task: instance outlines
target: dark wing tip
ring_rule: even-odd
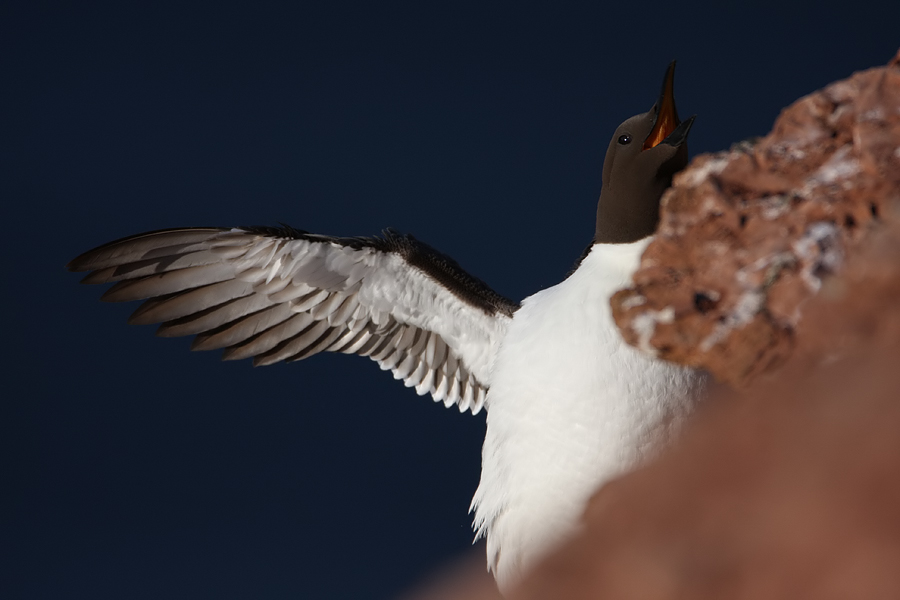
[[[81,272],[95,269],[94,265],[103,254],[110,251],[117,246],[132,243],[142,239],[167,234],[174,234],[191,232],[208,233],[228,231],[233,228],[219,227],[183,227],[156,230],[128,236],[108,242],[83,253],[73,259],[64,266],[69,272]]]

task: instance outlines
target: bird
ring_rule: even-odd
[[[340,237],[316,234],[288,226],[192,227],[152,231],[110,242],[78,256],[66,266],[70,271],[87,272],[83,284],[113,284],[100,298],[110,302],[143,301],[128,320],[135,324],[159,324],[157,336],[194,336],[192,350],[223,350],[223,360],[252,359],[254,366],[300,360],[324,351],[366,356],[417,392],[462,412],[487,412],[481,478],[470,507],[477,539],[486,538],[487,563],[502,592],[507,592],[534,563],[579,530],[581,514],[590,496],[604,483],[639,464],[675,435],[701,394],[705,377],[697,371],[658,359],[624,343],[611,317],[610,296],[628,284],[658,226],[661,196],[688,161],[687,138],[695,117],[680,121],[674,104],[674,61],[667,67],[659,97],[649,111],[629,118],[616,128],[606,151],[594,236],[566,279],[519,302],[503,297],[448,256],[412,236],[388,229],[373,237]]]

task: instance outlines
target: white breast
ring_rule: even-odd
[[[688,411],[702,379],[695,372],[645,356],[622,341],[613,323],[608,302],[612,293],[628,284],[649,239],[630,244],[595,245],[576,272],[562,283],[525,299],[514,317],[498,354],[487,399],[487,432],[484,446],[481,482],[473,500],[477,532],[487,537],[488,562],[502,590],[508,587],[527,566],[573,532],[590,496],[603,482],[632,467],[675,428]]]

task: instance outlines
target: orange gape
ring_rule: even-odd
[[[667,74],[663,89],[662,98],[662,104],[659,108],[657,118],[653,128],[644,143],[643,150],[655,147],[674,131],[678,124],[678,118],[674,100],[674,72],[670,70]]]

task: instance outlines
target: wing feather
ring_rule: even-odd
[[[132,315],[128,322],[135,324],[149,324],[173,320],[189,316],[214,307],[218,307],[238,299],[246,297],[253,293],[252,286],[246,282],[234,279],[195,288],[158,299],[152,298],[144,302]]]
[[[107,290],[100,298],[105,301],[116,302],[139,300],[182,291],[217,282],[226,281],[234,277],[234,267],[227,263],[218,263],[163,272],[136,279],[120,281]]]
[[[315,322],[311,315],[307,313],[295,313],[292,317],[237,344],[226,348],[225,354],[229,360],[235,360],[254,357],[258,358],[269,355],[278,348],[282,346],[292,339],[308,330]],[[263,364],[270,364],[278,361],[272,361],[264,363],[254,360],[254,367]]]
[[[213,350],[236,346],[265,331],[295,316],[288,304],[278,304],[271,307],[250,314],[205,332],[198,334],[192,345],[192,350]]]
[[[273,305],[264,294],[251,294],[245,296],[233,298],[221,304],[213,306],[201,311],[175,318],[168,318],[160,326],[156,333],[161,337],[177,337],[187,335],[201,334],[234,322],[238,320]]]
[[[380,238],[338,238],[311,234],[290,228],[251,227],[247,228],[193,228],[156,231],[112,242],[79,256],[67,266],[72,271],[90,271],[82,282],[91,284],[112,283],[101,299],[115,302],[144,300],[129,321],[138,324],[160,323],[157,334],[164,337],[196,335],[192,350],[223,349],[223,360],[252,358],[254,366],[299,360],[325,350],[367,356],[420,395],[431,394],[434,400],[476,413],[483,407],[494,356],[516,306],[461,269],[455,262],[411,237],[388,231]]]

